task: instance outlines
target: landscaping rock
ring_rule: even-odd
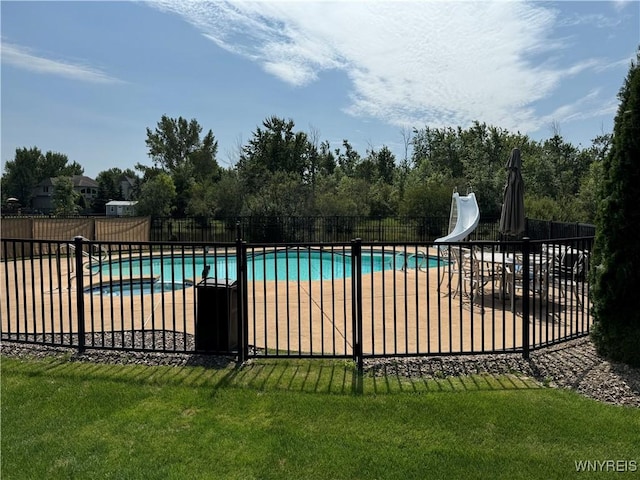
[[[582,338],[531,352],[530,359],[525,359],[519,354],[503,354],[463,356],[440,356],[373,359],[367,359],[364,363],[365,374],[376,376],[391,375],[413,378],[444,378],[478,374],[499,375],[515,374],[520,376],[533,378],[543,386],[572,389],[588,397],[610,404],[640,407],[640,369],[610,362],[600,357],[588,338]],[[110,347],[124,350],[112,350],[88,349],[80,355],[76,349],[17,343],[4,341],[1,346],[2,355],[8,357],[28,357],[33,358],[58,357],[67,361],[118,364],[161,365],[177,366],[196,365],[211,368],[223,368],[236,361],[234,357],[183,353],[169,353],[126,351],[133,345],[151,345],[167,339],[167,332],[144,331],[120,338],[116,336]],[[186,335],[183,340],[175,342],[175,348],[193,349],[193,336]]]

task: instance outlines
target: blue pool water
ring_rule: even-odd
[[[351,277],[352,258],[349,252],[289,249],[248,256],[247,274],[249,280],[325,280]],[[237,279],[236,260],[235,256],[163,256],[159,256],[134,258],[103,264],[101,270],[102,275],[108,277],[148,277],[159,278],[164,282],[181,284],[184,280],[200,279],[205,265],[209,267],[208,277]],[[437,259],[420,254],[373,251],[362,253],[362,274],[387,270],[400,269],[430,268],[437,265]]]
[[[160,280],[141,278],[143,279],[136,278],[136,279],[113,282],[105,282],[87,287],[83,292],[95,295],[128,296],[133,295],[139,295],[168,292],[172,290],[180,290],[184,288],[192,287],[193,283],[189,281],[172,283],[159,281]]]

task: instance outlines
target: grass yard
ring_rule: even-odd
[[[22,360],[2,357],[1,479],[287,479],[368,479],[611,478],[612,471],[577,473],[576,461],[624,461],[615,468],[628,470],[615,478],[637,478],[640,467],[640,409],[605,405],[571,392],[547,388],[516,375],[411,380],[394,377],[359,377],[350,362],[310,360],[292,361],[257,361],[242,368],[162,367],[108,365],[72,362],[66,359]]]

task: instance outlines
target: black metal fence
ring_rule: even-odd
[[[591,323],[588,275],[592,237],[510,242],[482,241],[448,244],[425,242],[375,242],[358,239],[340,243],[273,243],[249,244],[241,240],[226,243],[92,242],[79,238],[72,242],[3,239],[2,286],[0,311],[2,340],[68,347],[194,353],[232,354],[243,360],[249,357],[341,357],[354,359],[361,368],[364,358],[383,356],[411,356],[519,352],[527,356],[532,349],[588,334]]]
[[[156,217],[152,219],[150,237],[151,241],[208,242],[231,242],[235,240],[239,227],[241,236],[245,241],[253,243],[293,243],[320,242],[325,243],[348,242],[353,238],[360,238],[364,241],[379,242],[428,242],[448,234],[449,217],[386,217],[346,216],[312,216],[300,217],[278,216],[248,216],[218,219],[205,217],[176,219]],[[487,218],[482,220],[472,238],[498,239],[498,226],[496,218]]]
[[[576,222],[572,223],[553,221],[531,219],[527,219],[526,230],[526,235],[532,239],[555,239],[585,237],[594,237],[596,232],[595,225]]]
[[[296,217],[284,216],[258,217],[254,216],[221,218],[205,217],[172,218],[168,217],[140,218],[129,217],[115,218],[88,216],[45,217],[3,216],[5,236],[14,238],[53,239],[68,237],[68,232],[96,240],[149,240],[159,242],[234,242],[237,237],[239,228],[241,238],[250,243],[265,243],[348,242],[353,238],[359,238],[367,242],[430,242],[447,234],[449,229],[449,217],[381,217],[359,216],[318,216]],[[595,225],[527,219],[526,236],[534,240],[595,236]],[[499,231],[497,217],[483,217],[470,239],[477,240],[502,240]]]
[[[265,243],[320,242],[325,243],[348,242],[353,238],[359,238],[367,242],[430,242],[447,234],[449,227],[449,217],[380,217],[358,216],[312,216],[300,217],[278,216],[248,216],[244,217],[214,218],[207,217],[178,219],[158,217],[152,219],[149,238],[153,241],[206,242],[233,242],[237,237],[238,227],[242,238],[251,243]],[[528,219],[525,235],[533,240],[585,237],[595,236],[595,225]],[[472,240],[500,240],[498,217],[483,217],[472,235]]]

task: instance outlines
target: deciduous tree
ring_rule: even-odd
[[[84,170],[77,162],[68,163],[68,158],[65,154],[49,151],[43,154],[38,147],[28,148],[17,148],[14,159],[6,162],[5,171],[2,177],[2,198],[16,197],[23,206],[30,207],[34,189],[38,183],[47,178],[53,178],[64,176],[82,175]]]
[[[237,167],[239,175],[248,193],[255,192],[259,190],[263,183],[263,179],[269,174],[280,172],[293,175],[298,178],[301,183],[306,183],[311,172],[310,156],[314,149],[305,132],[294,132],[295,125],[293,120],[286,120],[273,116],[263,121],[262,127],[258,127],[249,141],[243,148]]]
[[[218,144],[211,129],[201,138],[202,128],[195,119],[188,121],[182,117],[176,119],[163,115],[154,131],[147,128],[147,135],[146,144],[148,148],[148,154],[154,162],[153,168],[139,164],[135,167],[144,173],[145,178],[153,177],[153,170],[165,172],[171,177],[176,190],[176,214],[183,216],[189,203],[191,190],[194,184],[198,183],[217,182],[220,177],[220,169],[216,159]]]
[[[84,171],[81,165],[74,161],[69,165],[67,155],[57,152],[46,151],[46,153],[38,158],[37,171],[38,182],[39,182],[47,178],[53,178],[61,176],[70,177],[76,175],[83,175]]]
[[[25,148],[20,148],[16,149],[15,158],[5,163],[4,172],[2,179],[2,192],[3,198],[16,197],[23,206],[30,206],[33,195],[33,190],[38,182],[37,169],[38,161],[42,154],[36,146],[29,149]]]
[[[140,215],[146,215],[164,217],[169,216],[172,212],[173,205],[176,195],[176,190],[172,178],[166,173],[160,172],[142,185],[140,194],[136,208],[136,212]]]
[[[54,188],[52,200],[55,215],[72,215],[77,214],[80,208],[77,203],[80,196],[77,192],[75,192],[73,183],[70,177],[64,176],[60,176],[55,179],[54,184]]]

